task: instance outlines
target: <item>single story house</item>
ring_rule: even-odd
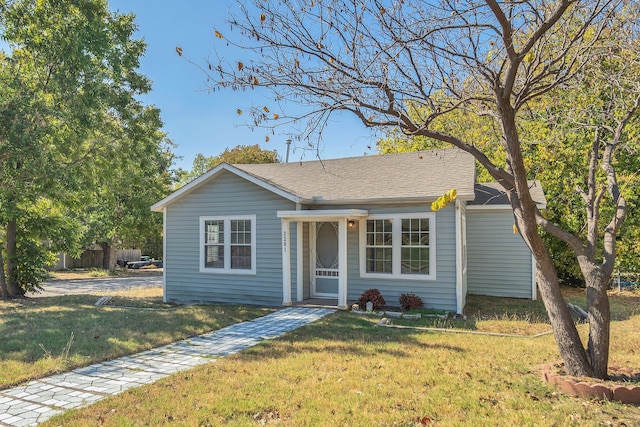
[[[514,218],[504,194],[496,184],[475,184],[475,158],[459,149],[448,149],[410,153],[273,164],[219,165],[152,206],[152,210],[164,213],[164,300],[169,301],[201,301],[286,306],[312,299],[327,299],[338,308],[345,309],[367,289],[377,287],[390,305],[397,305],[399,294],[412,292],[421,297],[427,307],[462,313],[467,293],[536,299],[536,267],[532,255],[520,236],[513,231]],[[437,211],[432,211],[431,203],[454,187],[457,191],[456,201]],[[546,200],[539,184],[534,182],[533,195],[541,208]]]

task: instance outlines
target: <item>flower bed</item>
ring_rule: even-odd
[[[561,371],[562,362],[553,362],[544,365],[542,372],[543,378],[546,382],[553,384],[560,390],[566,394],[578,397],[585,397],[617,401],[626,404],[631,404],[640,405],[640,386],[632,384],[640,384],[640,373],[624,368],[613,366],[609,367],[609,372],[610,376],[613,381],[605,381],[594,383],[587,382],[588,379],[579,379],[569,376],[563,375]],[[632,385],[623,385],[623,382],[628,382],[630,380]]]

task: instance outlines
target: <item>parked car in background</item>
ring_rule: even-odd
[[[129,269],[140,269],[140,268],[153,265],[154,267],[161,268],[164,266],[162,260],[156,260],[149,256],[141,256],[139,261],[130,261],[118,260],[117,262],[119,266],[123,267],[125,266]]]

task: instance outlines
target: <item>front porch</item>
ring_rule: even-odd
[[[293,306],[292,269],[295,273],[295,306],[324,306],[346,310],[348,306],[347,259],[348,259],[347,234],[348,227],[356,225],[358,219],[368,217],[368,211],[359,209],[344,209],[340,210],[312,210],[278,211],[277,216],[281,219],[282,239],[283,306]],[[291,223],[295,223],[295,253],[291,253]]]

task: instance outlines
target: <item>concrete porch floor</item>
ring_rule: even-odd
[[[338,305],[338,301],[337,298],[309,298],[302,301],[296,301],[292,302],[292,306],[296,307],[313,308],[327,308],[336,309]],[[356,301],[348,301],[347,304],[349,310],[352,304],[356,303]]]

